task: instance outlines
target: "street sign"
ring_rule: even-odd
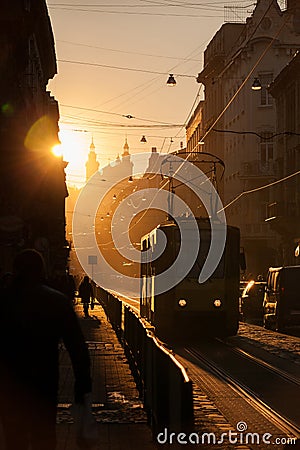
[[[97,265],[97,256],[95,255],[89,255],[88,258],[88,264],[93,265]]]

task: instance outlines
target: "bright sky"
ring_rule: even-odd
[[[101,168],[122,152],[126,135],[131,153],[150,151],[152,146],[163,152],[179,150],[181,140],[185,143],[185,125],[194,107],[196,99],[204,96],[201,87],[196,81],[197,74],[201,71],[203,63],[203,53],[208,43],[224,21],[224,6],[235,5],[243,8],[230,11],[229,18],[234,19],[236,12],[244,17],[246,12],[250,15],[255,2],[247,0],[236,0],[231,3],[214,0],[66,0],[63,4],[56,0],[47,0],[54,34],[58,64],[58,75],[49,83],[48,88],[60,104],[60,138],[62,142],[64,159],[68,161],[67,176],[69,184],[77,184],[85,181],[85,165],[92,136]],[[169,72],[175,75],[177,85],[172,88],[166,85]],[[144,134],[147,140],[146,144],[139,142]],[[134,118],[123,117],[130,115]],[[78,61],[73,63],[65,61]]]

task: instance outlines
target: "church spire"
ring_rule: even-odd
[[[123,148],[124,150],[123,155],[122,153],[122,157],[129,156],[129,146],[127,140],[127,136],[125,139],[125,143]]]
[[[97,156],[95,152],[95,146],[93,141],[93,137],[92,136],[92,141],[90,147],[90,151],[88,155],[88,159],[85,165],[86,167],[86,181],[95,173],[98,171],[99,167],[99,163],[97,160]]]
[[[90,151],[95,151],[95,147],[93,139],[93,138],[92,136],[92,141],[90,147]]]

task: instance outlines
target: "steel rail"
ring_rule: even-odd
[[[249,353],[243,349],[219,339],[216,339],[221,342],[227,346],[235,353],[243,356],[251,360],[257,364],[276,374],[282,378],[288,381],[297,385],[298,386],[300,386],[300,379],[295,376],[292,375],[283,370],[278,368],[256,356]]]
[[[221,380],[226,382],[236,392],[242,397],[261,414],[269,420],[276,426],[286,433],[291,433],[295,438],[300,438],[300,429],[298,425],[274,410],[259,398],[257,394],[250,389],[245,385],[235,379],[224,370],[211,361],[206,357],[200,354],[197,350],[190,348],[185,348],[185,351],[198,360],[216,376]]]

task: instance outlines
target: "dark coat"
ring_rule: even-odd
[[[26,288],[15,285],[6,295],[5,299],[1,298],[0,337],[0,387],[1,403],[5,405],[5,399],[9,402],[18,401],[18,394],[21,399],[27,397],[31,400],[36,397],[39,403],[42,398],[53,403],[57,401],[59,366],[59,343],[61,339],[70,354],[75,376],[75,401],[81,401],[84,394],[91,391],[90,364],[88,351],[76,315],[70,302],[63,294],[42,284],[37,284]]]
[[[79,289],[79,296],[82,300],[83,303],[89,303],[91,298],[92,296],[93,298],[93,290],[92,286],[90,282],[86,280],[85,280],[80,284]]]

